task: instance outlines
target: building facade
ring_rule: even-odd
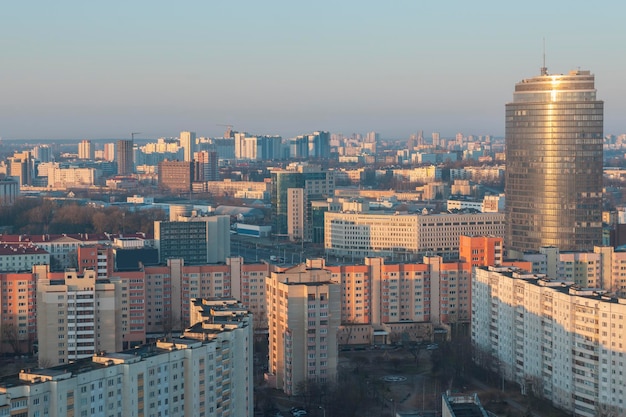
[[[81,141],[78,146],[78,159],[94,160],[95,156],[95,148],[90,140],[81,140]]]
[[[313,227],[312,220],[311,201],[323,200],[334,195],[335,181],[334,172],[322,170],[320,166],[304,164],[292,164],[285,170],[271,171],[271,195],[273,226],[275,235],[289,236],[289,216],[298,213],[297,209],[290,208],[292,203],[301,205],[306,203],[302,227],[305,240],[311,240]],[[304,190],[299,200],[290,200],[290,189],[300,189]]]
[[[179,221],[154,221],[154,236],[155,246],[159,251],[160,262],[165,264],[168,258],[184,259],[187,264],[202,264],[224,262],[230,255],[230,217],[222,215],[217,216],[191,217],[179,217]]]
[[[327,254],[335,256],[361,258],[368,256],[385,256],[395,260],[416,260],[423,255],[434,255],[441,256],[445,259],[457,259],[459,254],[459,239],[461,235],[487,235],[503,237],[504,229],[504,213],[471,213],[422,215],[414,214],[385,214],[342,212],[326,212],[324,220],[324,244]]]
[[[105,415],[109,416],[150,417],[166,416],[183,417],[253,416],[252,353],[252,319],[246,311],[230,304],[201,302],[199,308],[210,307],[211,311],[202,310],[201,321],[186,331],[184,339],[170,339],[119,353],[103,351],[84,359],[50,369],[25,370],[13,376],[3,378],[6,383],[0,389],[0,415],[37,415],[55,417]]]
[[[268,289],[266,293],[269,316],[269,350],[268,379],[272,387],[283,390],[288,395],[299,394],[310,380],[319,383],[331,383],[336,379],[338,353],[337,334],[340,324],[340,284],[331,280],[329,271],[320,268],[312,262],[307,265],[299,265],[281,272],[272,272],[265,282]]]
[[[191,161],[171,161],[165,160],[158,163],[158,181],[159,189],[165,191],[185,193],[191,191],[195,173],[195,164]]]
[[[532,392],[551,401],[554,405],[577,416],[624,415],[626,411],[624,400],[626,385],[625,335],[623,329],[626,324],[626,304],[623,299],[612,298],[600,290],[582,288],[563,281],[555,281],[514,268],[482,267],[474,269],[472,293],[472,339],[475,361],[484,366],[491,367],[509,380],[520,384],[523,393]]]
[[[134,173],[134,163],[133,144],[133,140],[118,140],[116,144],[116,159],[118,166],[118,175],[129,175]]]
[[[188,131],[181,131],[179,140],[180,144],[180,147],[183,148],[183,159],[185,162],[189,162],[193,161],[194,152],[196,151],[196,133]]]
[[[603,139],[603,101],[597,101],[593,75],[588,71],[575,70],[566,75],[549,75],[544,67],[540,75],[516,83],[513,102],[506,104],[506,183],[505,187],[507,223],[506,243],[507,251],[519,252],[534,251],[543,246],[554,246],[564,251],[576,251],[589,250],[602,243]]]
[[[95,270],[86,270],[84,274],[78,274],[75,270],[62,273],[50,273],[47,277],[37,280],[37,339],[39,343],[39,366],[46,366],[69,363],[78,359],[90,357],[103,350],[114,352],[122,350],[122,330],[120,324],[122,300],[121,295],[121,284],[107,279],[98,279]]]

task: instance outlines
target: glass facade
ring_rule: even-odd
[[[542,75],[522,81],[516,85],[513,102],[506,104],[506,210],[507,220],[506,247],[508,251],[536,251],[542,246],[556,246],[562,251],[589,250],[602,242],[603,101],[596,100],[594,77],[590,71],[571,71],[568,75]]]

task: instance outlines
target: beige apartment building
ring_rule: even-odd
[[[532,274],[515,268],[495,267],[481,267],[474,270],[472,294],[472,341],[475,351],[475,360],[486,366],[492,366],[508,380],[518,383],[524,393],[532,392],[551,401],[554,405],[578,416],[625,415],[626,369],[626,332],[626,303],[624,299],[611,297],[602,290],[579,287],[570,282],[548,280],[542,275]]]
[[[340,283],[332,281],[330,272],[324,269],[321,261],[310,261],[305,264],[298,265],[280,272],[273,272],[266,279],[269,328],[269,363],[268,380],[271,386],[282,390],[290,396],[300,392],[303,384],[310,380],[322,383],[333,382],[336,376],[338,351],[337,336],[341,318],[340,308],[341,302]]]
[[[115,352],[122,349],[122,336],[120,308],[122,304],[122,294],[121,282],[97,278],[97,272],[85,269],[84,274],[79,274],[74,270],[69,270],[63,273],[51,273],[45,278],[37,279],[37,339],[39,343],[39,366],[50,366],[67,363],[92,356],[101,350]]]

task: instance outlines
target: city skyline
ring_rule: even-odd
[[[542,62],[542,39],[546,38],[547,66],[550,73],[565,73],[580,66],[596,74],[605,104],[605,133],[621,134],[626,131],[619,117],[626,109],[621,75],[626,65],[619,53],[626,37],[620,26],[624,4],[599,5],[589,9],[583,2],[528,3],[518,6],[487,1],[481,4],[402,2],[387,4],[348,1],[340,3],[293,4],[288,2],[221,4],[193,2],[183,6],[157,2],[109,3],[105,6],[72,2],[52,5],[41,1],[34,8],[17,2],[6,5],[0,31],[5,59],[3,74],[6,82],[0,87],[0,137],[7,139],[41,139],[124,138],[139,130],[143,137],[175,136],[182,130],[192,130],[200,136],[221,136],[226,125],[255,134],[275,134],[287,138],[310,131],[325,130],[335,133],[378,131],[383,138],[405,138],[420,130],[451,136],[460,131],[466,134],[504,136],[502,104],[510,99],[510,84],[539,72]],[[591,24],[602,30],[580,31]]]

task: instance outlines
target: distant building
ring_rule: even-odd
[[[15,179],[19,182],[20,187],[27,185],[32,185],[32,182],[35,176],[35,168],[34,159],[30,151],[25,151],[23,152],[16,152],[14,155],[7,158],[8,166],[7,176],[13,177]]]
[[[188,131],[181,131],[179,141],[180,145],[183,149],[184,159],[182,159],[186,162],[192,162],[194,153],[196,150],[196,133]]]
[[[155,221],[154,226],[154,234],[155,246],[159,251],[160,262],[165,263],[169,258],[184,259],[188,265],[224,262],[230,255],[230,216],[208,216],[206,217],[189,217],[182,221]]]
[[[305,241],[311,241],[313,230],[311,201],[322,200],[333,196],[335,185],[334,171],[322,170],[318,165],[298,164],[292,164],[285,170],[271,171],[271,198],[274,233],[295,239],[294,232],[296,228],[303,233],[297,232],[298,236],[302,234]],[[292,216],[292,233],[289,232],[289,216]],[[303,213],[303,217],[294,218],[298,213]],[[304,191],[299,193],[293,189],[301,189]],[[301,196],[294,200],[297,195]],[[302,207],[297,209],[296,205]]]
[[[48,145],[38,145],[33,148],[33,153],[32,151],[33,156],[37,161],[42,162],[49,162],[53,160],[53,157],[51,149]]]
[[[194,153],[194,158],[197,162],[199,166],[199,171],[196,175],[197,181],[219,181],[218,153],[215,151],[203,151]]]
[[[116,146],[117,147],[116,152],[118,168],[118,175],[128,175],[134,173],[133,140],[118,140]]]
[[[81,142],[79,142],[78,149],[78,158],[81,159],[90,160],[94,160],[95,158],[95,148],[90,140],[81,140]]]
[[[192,188],[192,183],[194,180],[194,165],[193,161],[168,161],[166,160],[159,163],[158,168],[158,179],[159,189],[172,192],[190,192]]]
[[[0,206],[9,206],[14,204],[20,192],[19,182],[13,178],[7,177],[3,178],[0,178]]]
[[[104,156],[104,160],[112,162],[116,160],[115,143],[105,143],[104,146],[103,152]]]
[[[263,161],[282,159],[281,151],[282,147],[282,138],[279,136],[250,136],[246,133],[235,133],[235,159],[240,160]]]

